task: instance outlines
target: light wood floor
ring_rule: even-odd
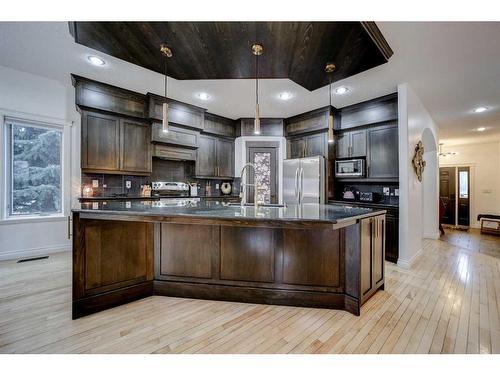
[[[70,253],[55,254],[47,260],[24,263],[0,262],[0,353],[500,353],[500,259],[483,253],[473,248],[459,247],[444,241],[427,240],[425,244],[424,253],[412,270],[405,270],[387,263],[386,291],[379,292],[363,306],[360,318],[345,312],[330,310],[182,299],[163,297],[152,297],[73,321],[70,316]]]

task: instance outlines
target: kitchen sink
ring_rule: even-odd
[[[275,207],[279,208],[282,207],[286,207],[286,205],[284,204],[279,204],[268,203],[264,204],[259,204],[258,207]],[[243,206],[242,205],[241,203],[229,203],[229,206]],[[255,205],[252,203],[247,203],[243,205],[245,208],[246,207],[252,207]]]

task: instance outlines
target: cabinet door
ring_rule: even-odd
[[[399,235],[399,222],[398,218],[397,213],[390,213],[389,210],[386,216],[386,225],[385,248],[385,256],[386,260],[396,263],[398,259],[399,253],[398,247]]]
[[[234,153],[233,142],[228,140],[222,139],[217,139],[216,153],[217,155],[217,176],[226,177],[230,177],[234,176],[233,165]]]
[[[305,140],[306,140],[306,150],[305,155],[306,157],[315,156],[323,156],[327,157],[327,137],[326,133],[319,133],[321,134],[316,134],[308,136]]]
[[[289,152],[288,153],[288,158],[293,159],[297,158],[301,158],[305,156],[305,151],[306,143],[304,139],[296,139],[294,140],[290,140],[288,143]]]
[[[358,131],[354,131],[350,132],[350,157],[361,157],[366,156],[366,132],[365,130],[362,130]]]
[[[198,145],[196,165],[196,176],[215,176],[216,162],[216,138],[208,136],[200,135],[198,141]]]
[[[385,228],[385,216],[378,216],[374,218],[373,235],[373,278],[374,276],[373,285],[375,286],[379,283],[383,281],[384,275],[384,262]]]
[[[395,126],[384,126],[371,129],[368,130],[368,178],[384,178],[397,179],[399,175],[398,160],[398,128]]]
[[[169,144],[177,146],[183,146],[192,148],[196,148],[198,145],[198,138],[199,132],[182,128],[172,125],[169,126],[169,132],[162,132],[162,125],[159,123],[154,123],[152,126],[152,141],[155,142]]]
[[[119,155],[120,145],[119,141],[120,129],[120,121],[118,117],[91,112],[84,112],[82,117],[81,164],[82,169],[87,169],[107,171],[116,171],[120,169],[119,160]]]
[[[347,132],[337,135],[336,142],[336,157],[339,158],[345,158],[349,157],[350,141],[350,136],[348,132]]]
[[[123,171],[129,172],[150,173],[152,161],[150,138],[151,140],[150,125],[143,123],[126,119],[122,119],[120,132],[121,145],[120,168]]]

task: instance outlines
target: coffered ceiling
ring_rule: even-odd
[[[333,95],[332,104],[338,108],[396,91],[398,83],[407,82],[412,86],[439,126],[441,139],[448,143],[481,142],[500,140],[500,49],[497,45],[500,38],[500,23],[488,22],[463,23],[457,22],[377,22],[378,26],[394,53],[389,62],[336,82],[335,87],[342,85],[350,88],[346,95]],[[70,34],[67,22],[53,22],[47,23],[25,22],[8,23],[0,21],[0,65],[55,79],[71,89],[70,72],[143,93],[150,92],[163,94],[163,78],[160,74],[75,43]],[[169,79],[169,96],[182,101],[205,107],[211,112],[233,118],[252,116],[255,92],[254,81],[246,79],[216,80],[181,80]],[[324,87],[310,91],[289,79],[265,79],[260,84],[261,115],[265,117],[287,117],[326,105],[328,101],[328,89]],[[107,62],[103,67],[92,66],[86,58],[90,55],[98,55]],[[290,92],[291,98],[285,101],[278,99],[281,92]],[[209,93],[210,99],[204,102],[197,96],[201,92]],[[478,114],[472,112],[478,106],[487,106],[488,110]],[[479,127],[487,127],[482,133],[473,130]]]

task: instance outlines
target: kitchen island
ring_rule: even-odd
[[[164,205],[162,201],[105,201],[81,203],[80,208],[73,210],[73,319],[152,295],[340,309],[359,315],[361,305],[384,285],[385,211],[337,204],[328,205],[314,204],[293,205],[285,207],[243,206],[216,201],[200,201],[181,206]]]

